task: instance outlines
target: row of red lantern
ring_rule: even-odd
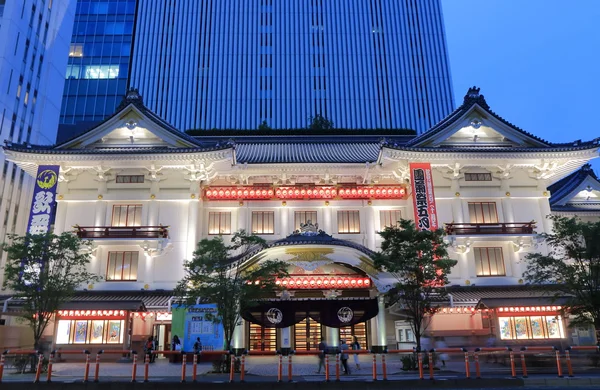
[[[206,189],[205,194],[206,198],[210,200],[224,200],[247,199],[257,200],[280,199],[332,199],[338,197],[344,199],[400,199],[405,197],[406,193],[406,189],[401,186],[367,186],[345,187],[338,188],[330,186],[298,187],[291,186],[289,187],[278,187],[274,189],[262,187],[244,187],[240,188],[232,187],[213,187]]]
[[[111,316],[125,316],[125,310],[59,310],[58,313],[59,316],[67,317],[87,317],[94,316],[92,317]]]
[[[500,312],[508,313],[521,312],[540,312],[547,311],[545,312],[551,311],[553,312],[561,310],[563,308],[560,306],[533,306],[531,307],[510,307],[498,308],[499,313]]]
[[[338,277],[297,277],[295,278],[284,278],[275,280],[276,285],[292,289],[316,289],[339,288],[369,288],[371,284],[370,278],[358,277],[353,278],[345,277],[342,278]]]

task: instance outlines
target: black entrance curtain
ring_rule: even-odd
[[[304,300],[274,301],[263,301],[242,311],[242,318],[253,323],[266,327],[285,328],[300,322],[308,316],[312,319],[328,327],[338,328],[352,325],[369,320],[377,315],[378,311],[377,299],[348,299],[346,300]]]

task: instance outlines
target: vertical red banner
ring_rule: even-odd
[[[414,209],[415,219],[415,223],[418,229],[425,230],[437,230],[439,226],[437,216],[431,166],[429,163],[410,163],[410,169]]]

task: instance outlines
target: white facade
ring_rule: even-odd
[[[56,138],[64,80],[76,1],[72,0],[38,0],[4,1],[0,2],[0,95],[0,139],[19,143],[52,144]],[[33,180],[14,164],[8,161],[2,152],[0,159],[3,168],[0,184],[0,240],[4,241],[7,233],[23,233],[29,213],[29,206]]]
[[[551,144],[522,131],[491,112],[478,90],[470,90],[462,105],[445,121],[428,133],[417,137],[388,137],[384,142],[377,137],[278,136],[270,137],[189,137],[177,131],[146,110],[137,94],[131,91],[116,114],[87,133],[56,147],[52,151],[8,145],[9,159],[34,175],[39,164],[61,165],[61,175],[57,193],[58,205],[55,232],[74,230],[117,232],[116,227],[145,227],[168,230],[168,236],[119,238],[115,235],[95,238],[91,270],[107,279],[86,289],[109,291],[172,290],[183,275],[183,263],[191,258],[197,242],[220,232],[226,242],[237,229],[268,232],[262,236],[270,242],[284,239],[309,218],[333,238],[349,242],[350,247],[339,248],[333,245],[308,245],[311,261],[318,257],[364,273],[374,281],[368,297],[387,291],[394,278],[375,272],[355,245],[376,252],[381,242],[377,232],[385,225],[382,218],[414,217],[408,164],[427,162],[432,166],[438,219],[448,230],[452,257],[459,261],[449,277],[451,286],[519,286],[524,268],[523,258],[530,251],[545,251],[534,233],[549,232],[552,227],[546,217],[550,212],[548,185],[573,172],[598,155],[599,140],[577,144]],[[308,189],[315,188],[404,188],[407,196],[397,199],[345,199],[341,197],[296,200],[277,197],[276,190],[285,187]],[[271,190],[275,193],[264,200],[254,200],[246,195],[228,200],[216,200],[208,192],[223,188],[234,190]],[[299,260],[302,248],[293,245],[282,249],[274,246],[265,252],[268,257]],[[393,322],[386,326],[374,324],[371,329],[374,338],[378,338],[376,329],[387,334],[387,345],[393,344],[396,337]],[[490,334],[477,319],[480,325],[473,325],[479,335]],[[465,299],[462,305],[472,307],[479,301]],[[456,331],[465,327],[458,320]]]

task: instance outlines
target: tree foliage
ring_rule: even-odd
[[[261,124],[258,126],[257,130],[262,131],[269,131],[273,129],[271,128],[266,120],[263,120]]]
[[[3,250],[7,252],[7,260],[5,265],[3,286],[11,291],[15,296],[23,301],[20,316],[29,325],[33,332],[35,348],[40,348],[39,342],[54,313],[65,303],[69,302],[79,287],[102,279],[87,270],[90,260],[89,241],[83,241],[74,234],[69,232],[58,235],[52,233],[20,236],[11,235],[8,243],[2,244]]]
[[[229,351],[236,325],[241,319],[241,310],[251,305],[254,301],[272,294],[276,287],[275,282],[276,278],[287,276],[286,264],[280,261],[268,260],[262,263],[247,265],[245,261],[250,253],[259,248],[266,248],[266,241],[255,235],[248,235],[243,229],[234,234],[230,245],[226,245],[220,237],[201,240],[198,244],[192,260],[185,264],[185,277],[178,283],[177,294],[186,305],[190,306],[196,303],[197,299],[216,304],[217,308],[217,314],[213,321],[222,323],[224,328],[225,348]]]
[[[527,262],[526,269],[523,275],[524,279],[530,283],[540,285],[555,284],[557,288],[553,298],[567,299],[563,305],[574,318],[571,322],[571,326],[594,324],[600,330],[600,222],[583,222],[576,217],[570,218],[555,215],[549,217],[553,222],[553,232],[540,234],[548,247],[548,254],[536,253],[529,253],[526,257]]]
[[[448,283],[447,275],[458,261],[448,258],[447,245],[443,240],[444,233],[442,229],[434,231],[417,229],[413,221],[407,220],[400,220],[397,226],[387,227],[379,233],[383,240],[380,252],[375,255],[375,265],[379,270],[391,273],[397,280],[396,286],[387,294],[388,306],[397,303],[406,315],[415,336],[418,350],[421,348],[420,339],[425,332],[432,316],[440,309],[440,304],[447,299],[447,293],[444,286]]]
[[[309,117],[309,124],[308,128],[312,130],[330,130],[334,128],[334,122],[329,119],[325,117],[320,114],[317,114],[313,117]]]

